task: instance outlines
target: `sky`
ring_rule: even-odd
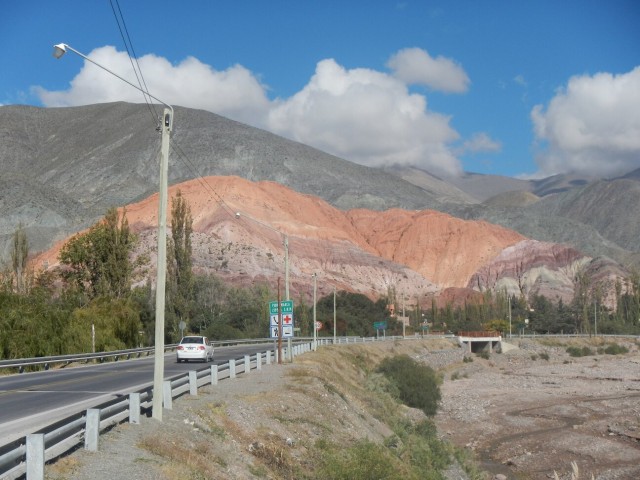
[[[168,104],[206,110],[289,138],[367,166],[410,165],[444,176],[470,172],[525,178],[539,178],[562,173],[611,178],[640,167],[640,0],[487,0],[483,1],[289,0],[173,0],[64,0],[60,2],[0,0],[0,42],[7,47],[0,73],[0,105],[24,104],[42,107],[64,107],[116,101],[143,102],[142,93],[70,52],[58,61],[52,57],[53,44],[67,44],[130,81],[137,83],[123,34],[128,37],[148,91]],[[113,14],[120,11],[125,24]]]

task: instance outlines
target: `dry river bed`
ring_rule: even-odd
[[[457,445],[474,450],[486,471],[512,479],[526,479],[571,478],[608,480],[613,479],[640,479],[640,358],[638,343],[616,340],[618,344],[628,346],[629,353],[622,355],[597,355],[574,358],[569,356],[564,345],[547,345],[524,339],[511,342],[521,347],[501,354],[492,353],[487,360],[472,354],[473,362],[452,365],[448,368],[442,390],[443,402],[435,421],[441,434]]]

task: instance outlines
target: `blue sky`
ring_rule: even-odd
[[[640,0],[491,1],[174,1],[118,0],[149,91],[168,103],[208,110],[282,135],[365,165],[378,166],[394,163],[417,165],[439,175],[467,171],[514,176],[544,176],[561,173],[612,177],[640,166]],[[143,102],[140,92],[71,54],[57,61],[51,56],[52,44],[64,42],[135,82],[123,40],[109,0],[68,0],[57,3],[33,0],[26,2],[5,1],[0,19],[0,39],[7,48],[0,76],[0,103],[57,107],[116,101]]]

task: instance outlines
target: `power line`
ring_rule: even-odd
[[[149,91],[137,58],[118,0],[110,0],[110,4],[130,61],[146,103],[151,114],[155,125],[158,126],[158,115],[153,104],[150,100]],[[200,173],[195,165],[188,157],[172,137],[170,144],[173,150],[178,156],[185,166],[194,174],[194,178],[212,195],[212,197],[223,209],[230,217],[235,218],[235,211],[229,207],[224,200],[204,178]]]
[[[155,125],[159,126],[159,116],[155,109],[155,107],[151,101],[151,97],[148,97],[148,88],[145,81],[130,37],[126,25],[124,17],[120,8],[118,0],[115,0],[118,12],[117,14],[114,5],[114,0],[110,0],[110,4],[126,50],[135,75],[141,90],[142,90],[144,99]]]

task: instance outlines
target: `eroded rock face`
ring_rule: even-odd
[[[510,292],[541,293],[553,298],[560,296],[565,300],[573,295],[573,278],[578,270],[591,264],[591,259],[566,246],[530,240],[513,231],[481,221],[465,221],[431,210],[413,211],[394,209],[381,212],[362,209],[341,211],[316,196],[300,194],[276,182],[252,182],[236,177],[208,177],[172,186],[168,194],[173,198],[179,189],[191,207],[194,233],[192,239],[195,269],[200,272],[212,272],[229,282],[244,286],[267,281],[275,291],[278,276],[284,292],[284,238],[288,240],[291,296],[312,296],[312,273],[318,272],[318,295],[326,295],[336,287],[375,297],[387,293],[391,288],[412,298],[425,299],[445,290],[447,299],[454,292],[467,297],[470,291],[505,287]],[[129,224],[141,240],[135,254],[150,253],[151,261],[145,271],[139,271],[136,281],[143,283],[148,275],[154,275],[157,219],[157,194],[126,207]],[[50,266],[55,265],[60,245],[37,258],[38,265],[46,260]],[[608,272],[608,265],[600,265]]]
[[[614,286],[617,281],[627,276],[621,267],[611,260],[601,258],[595,259],[585,256],[580,252],[566,245],[526,239],[504,249],[501,253],[479,269],[471,278],[467,286],[476,290],[495,289],[499,290],[506,289],[509,293],[524,294],[527,298],[531,295],[542,295],[555,301],[562,299],[566,304],[572,300],[579,275],[585,275],[590,279],[590,283],[603,285],[604,301],[609,307],[615,304]]]

